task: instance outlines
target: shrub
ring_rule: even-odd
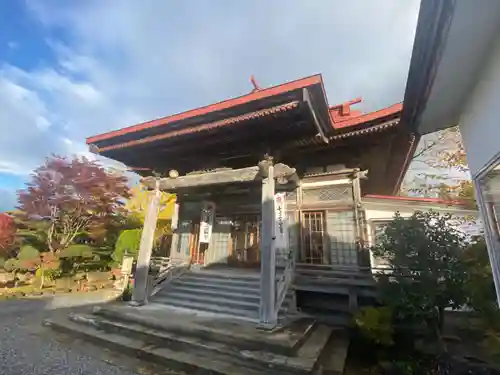
[[[37,249],[30,245],[26,245],[22,246],[18,255],[17,256],[18,259],[22,261],[31,260],[35,259],[40,257],[40,253]]]
[[[94,254],[94,252],[93,254],[94,249],[92,246],[85,244],[74,244],[60,251],[59,256],[61,258],[93,258]]]
[[[393,344],[393,337],[394,333],[392,311],[389,307],[364,307],[354,317],[354,322],[363,335],[368,339],[380,345],[389,346]]]
[[[7,260],[6,260],[3,267],[7,272],[11,272],[15,271],[19,269],[19,261],[15,258],[11,258]]]
[[[500,314],[497,303],[492,271],[485,242],[482,240],[468,247],[463,254],[463,261],[467,268],[465,286],[466,301],[467,305],[480,314],[485,324],[490,328],[495,327],[500,331]]]
[[[465,236],[451,225],[452,216],[439,214],[432,212],[416,212],[409,218],[404,218],[397,214],[387,226],[379,244],[373,248],[374,255],[386,258],[389,262],[387,273],[379,276],[379,283],[382,303],[392,308],[396,322],[414,325],[427,324],[437,333],[435,329],[441,330],[443,326],[444,309],[449,307],[454,308],[460,308],[466,301],[464,290],[466,270],[462,260],[462,254],[467,244]]]
[[[114,252],[112,258],[117,262],[121,263],[124,255],[126,254],[135,256],[136,258],[139,250],[140,242],[142,231],[141,229],[129,229],[121,232],[119,237],[116,243]]]

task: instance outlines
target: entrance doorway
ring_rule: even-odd
[[[242,215],[233,218],[232,223],[233,222],[231,233],[231,247],[230,252],[232,261],[236,263],[243,264],[250,266],[254,265],[259,267],[260,263],[260,229],[261,221],[259,215]]]
[[[205,262],[205,256],[206,244],[200,244],[199,241],[200,224],[195,222],[191,227],[190,240],[189,246],[190,250],[190,258],[192,264],[203,265]]]

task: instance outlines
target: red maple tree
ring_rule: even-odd
[[[41,220],[47,223],[47,234],[46,239],[48,250],[54,252],[68,247],[79,233],[106,226],[111,219],[122,209],[124,199],[129,198],[129,190],[126,177],[108,172],[100,165],[85,158],[76,158],[70,159],[53,155],[51,158],[46,159],[45,163],[34,171],[31,181],[27,184],[27,188],[18,192],[19,209],[31,220]]]
[[[0,213],[0,255],[9,255],[9,254],[14,242],[16,229],[14,221],[12,217],[4,213]]]

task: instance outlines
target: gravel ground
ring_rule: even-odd
[[[5,375],[33,374],[38,375],[135,375],[165,375],[174,373],[155,368],[135,359],[119,355],[82,341],[73,339],[67,335],[58,334],[46,327],[42,327],[43,320],[53,314],[65,313],[70,310],[49,311],[45,308],[51,304],[46,300],[40,299],[38,300],[12,300],[0,302],[0,374]]]

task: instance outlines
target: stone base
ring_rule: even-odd
[[[193,373],[202,369],[217,374],[248,375],[267,374],[311,374],[324,367],[318,360],[332,338],[343,336],[337,329],[317,324],[310,320],[300,320],[273,332],[258,330],[254,324],[213,317],[203,317],[173,312],[153,304],[142,307],[125,306],[96,308],[93,314],[75,314],[45,321],[52,328],[82,337],[141,358],[163,364],[172,369]],[[340,353],[334,358],[344,358],[337,362],[336,368],[342,368],[349,340],[337,341],[336,350]],[[322,355],[330,360],[333,355]]]

